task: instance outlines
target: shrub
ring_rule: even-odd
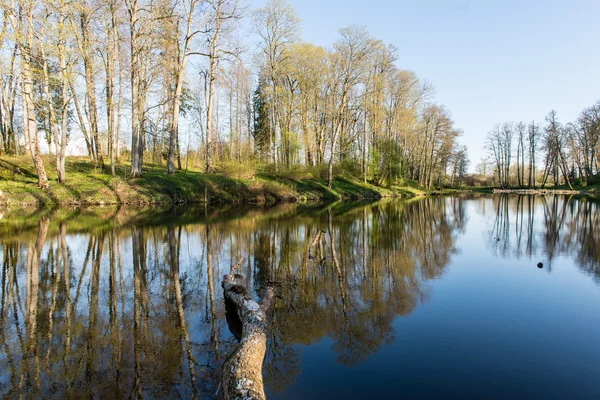
[[[234,161],[228,161],[218,164],[217,170],[224,176],[228,178],[235,179],[253,179],[256,173],[256,167],[253,162],[243,163],[238,162]]]
[[[334,165],[334,176],[342,175],[347,178],[354,179],[362,179],[362,172],[361,163],[354,160],[344,160],[338,165]]]
[[[318,175],[315,175],[312,167],[307,167],[299,165],[295,165],[288,168],[284,166],[279,166],[276,172],[274,165],[266,165],[262,170],[267,174],[275,177],[280,178],[298,181],[303,180],[309,180],[318,178]]]

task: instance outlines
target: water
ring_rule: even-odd
[[[243,275],[256,299],[268,282],[275,282],[277,294],[272,310],[264,372],[267,395],[272,399],[365,398],[478,398],[599,399],[600,391],[600,204],[590,200],[562,197],[468,196],[380,202],[375,204],[285,205],[266,210],[232,207],[225,209],[101,209],[45,211],[4,211],[0,216],[1,295],[0,314],[0,397],[213,398],[219,389],[221,365],[237,344],[226,323],[221,279],[240,256],[245,259],[237,272]],[[310,246],[321,229],[320,240]]]

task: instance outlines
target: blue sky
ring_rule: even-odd
[[[398,67],[414,71],[420,78],[429,80],[437,89],[436,101],[446,106],[451,111],[456,124],[464,133],[460,141],[468,146],[473,168],[485,154],[482,148],[485,135],[497,122],[512,121],[542,121],[550,110],[555,109],[563,123],[575,119],[580,111],[600,99],[600,53],[599,49],[600,29],[600,0],[524,0],[520,1],[448,0],[288,0],[302,20],[302,40],[328,47],[336,40],[338,29],[349,24],[363,24],[373,37],[398,46]],[[264,5],[265,0],[250,0],[252,9]]]

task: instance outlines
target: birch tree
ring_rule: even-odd
[[[355,25],[344,28],[339,31],[341,37],[334,45],[334,52],[332,55],[331,67],[332,71],[331,76],[331,85],[334,98],[333,103],[333,124],[331,134],[331,150],[328,165],[328,187],[332,189],[333,181],[333,165],[337,143],[341,134],[344,121],[344,117],[348,109],[352,92],[360,82],[363,76],[365,63],[370,51],[371,41],[364,27]]]
[[[196,13],[201,0],[183,0],[178,8],[179,14],[174,16],[177,35],[173,71],[173,78],[175,82],[174,93],[172,99],[172,114],[170,118],[169,135],[169,143],[167,169],[169,174],[175,173],[175,154],[178,137],[179,126],[180,102],[186,68],[191,51],[192,43],[195,36],[201,31],[197,29],[196,22]],[[216,6],[221,8],[221,3]],[[183,33],[178,32],[181,28]]]
[[[235,58],[241,50],[225,46],[227,34],[234,28],[233,24],[236,20],[240,19],[244,10],[240,6],[239,0],[207,0],[208,8],[208,19],[207,28],[205,32],[207,47],[206,51],[196,53],[208,57],[208,68],[205,75],[207,83],[206,129],[205,164],[205,172],[208,173],[212,172],[212,161],[215,144],[214,141],[214,133],[215,127],[213,121],[215,94],[215,87],[218,75],[217,73],[221,62],[224,58],[231,57]]]
[[[36,110],[34,105],[32,75],[33,63],[33,50],[35,43],[34,38],[35,2],[31,0],[24,1],[17,7],[14,0],[9,1],[11,2],[2,1],[2,7],[5,17],[8,17],[15,33],[15,40],[18,45],[21,56],[21,94],[23,106],[23,128],[25,132],[25,136],[29,138],[29,142],[30,150],[37,173],[38,179],[38,187],[43,188],[48,188],[48,180],[46,172],[41,156],[39,144]]]
[[[262,51],[265,61],[268,82],[271,90],[269,125],[269,131],[272,160],[276,170],[278,165],[277,135],[277,124],[279,116],[278,86],[279,82],[281,65],[287,57],[286,53],[290,45],[298,40],[300,32],[300,21],[294,9],[284,0],[271,0],[263,7],[254,12],[254,31],[262,38]]]

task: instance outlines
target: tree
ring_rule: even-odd
[[[566,132],[558,120],[556,111],[552,110],[546,118],[546,125],[544,129],[545,136],[544,139],[544,147],[547,152],[546,159],[546,169],[544,183],[551,172],[553,176],[554,184],[558,184],[558,178],[559,170],[562,174],[565,182],[572,190],[573,188],[571,182],[568,164],[567,155],[565,151],[566,137]]]
[[[124,0],[128,15],[129,32],[130,62],[131,108],[131,121],[132,139],[131,150],[131,171],[130,176],[134,178],[141,176],[142,170],[145,145],[145,131],[144,127],[146,114],[146,90],[148,86],[147,78],[142,74],[148,69],[148,54],[151,49],[149,41],[153,26],[149,8],[142,7],[141,0]]]
[[[538,141],[540,134],[539,128],[533,120],[528,126],[528,143],[529,165],[529,173],[528,184],[529,188],[535,188],[536,184],[536,153],[538,146]]]
[[[21,81],[23,109],[23,127],[25,132],[25,136],[29,138],[30,150],[37,173],[38,177],[38,186],[41,188],[48,188],[48,182],[47,176],[40,152],[37,123],[36,112],[34,104],[32,79],[34,39],[34,16],[35,2],[30,0],[24,1],[22,7],[17,8],[14,0],[9,3],[2,2],[2,7],[4,12],[5,18],[8,17],[15,32],[16,42],[18,45],[21,56]],[[15,14],[18,10],[20,13],[19,19]]]
[[[71,31],[74,35],[77,41],[78,48],[83,61],[84,69],[86,102],[87,108],[85,114],[89,120],[89,126],[92,155],[95,164],[103,167],[104,163],[101,145],[99,135],[99,119],[97,102],[96,79],[96,63],[94,55],[96,51],[96,45],[95,38],[92,31],[92,21],[97,17],[96,13],[98,10],[93,4],[89,4],[87,0],[79,0],[75,7],[73,8],[74,12],[70,16]]]
[[[104,60],[105,70],[105,87],[107,128],[108,136],[108,151],[110,162],[111,175],[115,176],[115,148],[119,145],[116,143],[117,133],[117,116],[118,112],[116,108],[117,104],[115,100],[115,86],[118,50],[118,13],[119,5],[116,0],[108,0],[108,14],[105,25],[106,37],[105,47],[106,51],[106,56]],[[120,78],[119,85],[122,85]]]
[[[450,186],[454,186],[456,183],[456,186],[460,187],[466,174],[469,163],[467,146],[458,146],[453,150],[451,158],[451,164],[452,168]]]
[[[527,132],[527,126],[523,122],[519,122],[515,127],[517,135],[517,178],[518,186],[522,188],[524,186],[525,178],[524,180],[525,166],[525,136]]]
[[[572,133],[569,143],[576,162],[578,166],[579,174],[586,183],[591,176],[598,172],[598,159],[600,147],[600,100],[590,107],[583,110],[579,116],[575,123],[568,125]]]
[[[221,60],[226,57],[231,56],[236,57],[239,53],[239,49],[229,49],[224,46],[226,34],[230,32],[233,27],[231,23],[241,17],[243,10],[239,8],[239,0],[207,0],[210,9],[208,27],[206,33],[207,51],[199,54],[208,57],[208,62],[209,66],[205,76],[207,83],[206,132],[206,142],[205,155],[206,159],[205,172],[209,174],[212,170],[212,159],[214,143],[213,133],[214,127],[213,120],[215,92],[215,86],[217,78],[217,73]]]
[[[17,42],[12,43],[8,40],[10,25],[10,17],[5,16],[2,20],[2,28],[0,34],[0,51],[8,56],[2,58],[0,62],[0,155],[5,154],[18,154],[19,150],[16,126],[15,125],[15,115],[17,94],[19,79],[19,75],[16,70],[17,66],[19,47]],[[25,152],[29,152],[29,141],[26,137]],[[8,53],[4,53],[4,47],[6,43]]]
[[[289,48],[288,57],[285,62],[285,70],[289,76],[288,80],[295,82],[298,93],[297,109],[299,127],[302,132],[302,143],[304,150],[304,165],[315,165],[319,159],[319,145],[323,138],[318,136],[322,130],[318,127],[319,111],[319,99],[326,84],[325,79],[327,68],[327,52],[324,48],[308,43],[294,43]]]
[[[253,129],[252,133],[257,153],[261,159],[265,156],[269,157],[270,137],[270,123],[268,98],[264,91],[266,85],[263,78],[259,76],[259,81],[258,86],[254,93],[253,100],[253,110],[254,114],[253,119]]]
[[[513,151],[512,142],[515,129],[515,124],[511,122],[498,125],[488,133],[486,140],[486,148],[495,161],[495,166],[499,183],[503,188],[507,188],[510,184],[510,169]]]
[[[288,47],[297,40],[300,32],[300,21],[292,7],[284,0],[271,0],[263,7],[254,12],[254,30],[261,38],[263,42],[263,52],[265,59],[267,79],[271,89],[270,114],[269,132],[272,161],[276,169],[278,165],[277,134],[277,121],[279,117],[279,93],[280,71],[281,63],[286,60]]]
[[[65,165],[68,127],[70,97],[68,93],[69,89],[69,79],[67,69],[67,46],[68,42],[66,30],[68,9],[66,3],[60,0],[55,3],[50,3],[41,22],[37,35],[39,47],[38,60],[41,65],[42,87],[40,98],[41,102],[40,109],[48,113],[49,121],[43,126],[49,126],[50,138],[54,140],[57,173],[59,183],[65,183],[66,179]],[[53,26],[47,26],[46,23],[52,23],[56,26],[56,30],[52,30]]]
[[[455,129],[449,112],[443,107],[436,105],[429,105],[423,110],[422,123],[420,130],[420,141],[416,150],[418,151],[418,181],[422,185],[431,190],[435,177],[440,184],[441,176],[445,170],[450,159],[456,138],[460,135],[460,131]]]
[[[175,153],[178,137],[180,106],[181,93],[183,89],[185,69],[191,52],[191,46],[193,38],[201,31],[194,28],[196,10],[201,0],[184,0],[180,6],[180,14],[173,17],[177,21],[175,24],[177,37],[176,38],[176,48],[170,50],[174,52],[173,78],[175,82],[174,92],[172,100],[172,108],[171,122],[169,128],[169,140],[167,170],[169,174],[175,173]],[[179,29],[180,25],[184,25],[182,38],[180,39]],[[221,2],[218,2],[217,9],[221,6]]]
[[[331,150],[328,165],[328,187],[332,189],[333,179],[333,165],[337,143],[339,139],[348,109],[352,92],[362,79],[365,69],[365,62],[371,50],[372,41],[364,27],[355,25],[344,28],[339,31],[340,37],[334,45],[334,51],[331,57],[330,89],[332,96],[332,120],[333,124],[331,132]]]
[[[211,173],[216,162],[225,160],[248,161],[255,157],[274,167],[277,175],[281,166],[291,168],[298,165],[326,167],[328,184],[332,187],[334,166],[338,165],[349,175],[366,182],[393,184],[404,178],[414,179],[429,187],[455,181],[454,160],[459,132],[448,111],[430,101],[432,86],[396,66],[397,48],[371,37],[362,26],[349,26],[340,30],[339,38],[330,49],[299,42],[300,22],[293,8],[283,0],[272,0],[252,14],[252,30],[262,39],[253,71],[235,34],[245,10],[241,0],[77,0],[73,1],[57,0],[1,0],[4,12],[0,28],[0,75],[0,154],[18,154],[22,127],[15,116],[23,116],[25,146],[33,156],[39,176],[44,176],[37,132],[43,132],[51,153],[55,152],[59,181],[64,183],[67,144],[82,138],[93,165],[103,170],[104,159],[110,159],[110,174],[116,175],[123,126],[131,127],[131,178],[140,177],[148,153],[171,174],[182,167],[182,158],[194,159]],[[572,157],[583,172],[586,165],[597,161],[597,153],[580,151],[592,125],[581,123],[575,133],[567,135]],[[180,139],[182,125],[189,128],[187,150]],[[193,151],[193,126],[199,129],[201,139]],[[518,167],[522,178],[524,169],[521,143]],[[199,71],[200,85],[188,78]]]

